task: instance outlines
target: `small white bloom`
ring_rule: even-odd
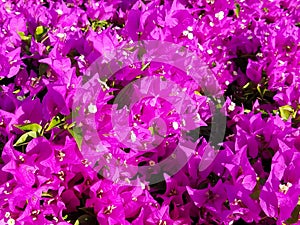
[[[15,220],[11,218],[7,221],[7,224],[10,225],[15,225]]]
[[[192,26],[188,26],[187,29],[188,31],[192,32],[193,31],[193,27]]]
[[[208,49],[207,52],[207,53],[211,55],[213,53],[212,49]]]
[[[222,20],[224,17],[224,13],[225,12],[221,11],[220,12],[215,14],[215,17],[219,19],[220,20]]]
[[[176,122],[172,122],[172,125],[175,130],[177,130],[179,128],[179,124]]]
[[[64,33],[59,33],[58,32],[57,37],[62,38],[63,38],[67,35]]]
[[[91,102],[88,107],[89,114],[90,113],[96,113],[97,112],[97,108],[95,104],[94,106]]]
[[[285,64],[284,61],[280,60],[278,60],[279,65],[282,66]]]
[[[211,22],[208,24],[212,27],[214,27],[214,23],[212,22]]]
[[[11,214],[9,213],[11,212],[6,212],[5,214],[5,218],[9,218]]]
[[[58,15],[62,15],[63,13],[64,12],[60,9],[57,9],[56,11]]]
[[[188,35],[188,39],[192,40],[194,38],[193,33],[189,33]]]
[[[189,32],[188,30],[184,30],[183,33],[184,36],[186,36],[190,33]]]
[[[236,104],[233,102],[231,102],[228,108],[229,111],[234,111],[235,109]]]

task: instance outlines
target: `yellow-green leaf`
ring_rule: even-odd
[[[147,129],[151,132],[152,137],[153,136],[155,132],[153,127],[152,126]]]
[[[24,32],[18,32],[19,35],[22,41],[31,41],[31,37],[33,36],[30,35],[26,36]]]
[[[95,216],[90,215],[86,214],[81,216],[76,220],[76,221],[74,225],[85,225],[96,224],[97,221],[96,220]]]
[[[74,129],[68,129],[68,130],[75,140],[79,148],[81,147],[83,138],[82,131],[80,128],[76,127],[72,128]]]
[[[37,41],[40,42],[47,32],[47,28],[46,28],[42,26],[38,26],[35,31],[34,36]]]
[[[42,126],[36,123],[31,123],[27,124],[19,125],[14,125],[14,126],[23,131],[32,131],[40,133],[42,130]]]
[[[59,116],[54,116],[56,117],[53,117],[48,126],[46,130],[47,131],[49,131],[55,127],[57,127],[57,126],[62,124],[64,122],[64,118],[60,118]]]
[[[291,217],[287,220],[284,222],[287,224],[296,224],[299,220],[300,209],[300,205],[297,205],[294,209],[291,214]]]
[[[43,26],[39,26],[36,28],[35,35],[42,35],[44,32],[44,27]]]
[[[292,106],[288,105],[283,106],[279,107],[280,116],[285,120],[288,120],[290,116],[294,113],[294,108],[293,110]]]
[[[237,3],[235,3],[235,10],[234,10],[237,18],[239,18],[240,12],[240,5]]]
[[[34,131],[30,131],[26,133],[21,136],[16,142],[13,146],[17,147],[18,146],[26,145],[27,143],[38,136],[37,134],[38,133]]]

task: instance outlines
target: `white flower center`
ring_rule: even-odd
[[[224,13],[225,12],[221,11],[220,12],[215,14],[215,17],[219,19],[220,20],[222,20],[224,17]]]

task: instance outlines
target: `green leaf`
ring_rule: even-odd
[[[46,28],[42,26],[38,26],[35,31],[35,32],[34,36],[37,41],[40,42],[43,37],[47,32],[47,28]]]
[[[240,5],[237,3],[235,3],[235,11],[234,9],[236,17],[239,18],[240,12]]]
[[[42,126],[36,123],[29,123],[31,124],[18,125],[14,125],[14,126],[23,131],[33,131],[39,133],[42,131]]]
[[[150,126],[152,127],[149,127],[148,129],[151,133],[152,137],[155,133],[154,127]]]
[[[21,38],[21,40],[26,42],[30,42],[32,37],[31,35],[26,36],[24,32],[17,32]]]
[[[49,51],[50,53],[51,49],[53,49],[53,46],[47,46],[46,49],[48,53]]]
[[[40,77],[45,74],[49,66],[47,64],[41,63],[39,66],[39,75]]]
[[[47,192],[42,192],[42,195],[41,196],[45,198],[53,198],[53,195]]]
[[[94,19],[96,20],[90,20],[91,26],[94,31],[96,31],[100,28],[107,28],[110,24],[108,21],[104,20],[100,20]]]
[[[34,131],[30,131],[26,133],[21,136],[16,142],[13,146],[17,147],[18,146],[26,145],[27,143],[38,136],[37,134],[38,133]]]
[[[293,110],[292,106],[288,105],[283,106],[279,107],[280,116],[285,120],[288,120],[290,116],[294,113],[294,108]]]
[[[47,131],[49,131],[54,128],[64,123],[64,118],[60,118],[60,116],[54,116],[50,122],[46,130]]]
[[[17,90],[13,91],[13,94],[17,94],[22,90],[20,89],[15,89]]]
[[[42,35],[44,31],[44,27],[43,26],[39,26],[36,28],[35,35]]]
[[[70,216],[67,214],[62,218],[65,220]]]
[[[268,13],[269,11],[270,10],[266,7],[264,7],[263,10],[263,12]]]
[[[295,119],[296,119],[298,112],[299,111],[295,110],[292,115],[292,118]]]
[[[256,189],[250,196],[251,198],[255,200],[259,199],[260,194],[261,190],[260,189]]]
[[[82,143],[83,137],[81,128],[75,127],[72,129],[68,129],[68,130],[72,136],[75,140],[79,148],[80,148]]]
[[[88,225],[95,224],[97,222],[95,216],[90,215],[86,214],[81,216],[76,220],[74,225]]]
[[[247,114],[251,112],[251,110],[247,109],[245,109],[244,112],[245,113]]]
[[[230,209],[230,205],[229,200],[227,200],[223,203],[223,207],[224,205],[229,211]]]

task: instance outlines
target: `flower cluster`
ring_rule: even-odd
[[[34,0],[1,0],[0,8],[0,224],[18,225],[47,224],[155,225],[224,224],[299,224],[300,206],[300,94],[298,90],[300,83],[300,3],[296,0],[264,0],[260,1],[244,0],[130,0],[124,1],[68,0],[64,1]],[[95,69],[99,59],[111,59],[112,49],[122,48],[130,52],[136,51],[139,58],[148,55],[143,49],[125,48],[128,43],[142,43],[149,40],[173,43],[195,53],[207,66],[220,87],[218,92],[213,87],[197,83],[185,72],[167,62],[146,62],[126,64],[126,59],[121,68],[108,78],[100,76],[97,80],[99,88],[95,105],[81,88],[90,78],[87,74]],[[216,112],[227,118],[224,137],[217,143],[212,143],[213,127],[220,122],[213,119]],[[224,102],[217,101],[216,95],[224,97]],[[82,104],[77,103],[77,95],[81,96]],[[179,145],[182,151],[175,151]]]

